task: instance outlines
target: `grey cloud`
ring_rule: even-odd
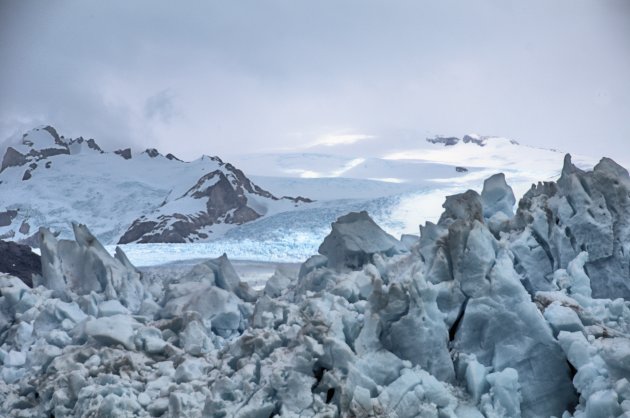
[[[174,102],[175,96],[170,90],[166,89],[161,91],[150,97],[146,100],[144,108],[145,115],[148,119],[157,120],[168,124],[177,113]]]
[[[626,0],[546,0],[410,1],[389,2],[366,0],[195,2],[178,3],[150,0],[100,2],[89,0],[78,2],[2,2],[0,13],[0,59],[7,65],[0,66],[0,135],[5,136],[32,121],[53,124],[69,135],[93,136],[110,148],[128,143],[138,147],[156,146],[191,159],[202,153],[225,154],[235,150],[252,152],[310,144],[323,136],[339,133],[377,136],[363,147],[372,154],[413,143],[431,134],[460,134],[471,132],[509,136],[527,144],[557,148],[585,154],[630,155],[630,122],[630,49],[630,9]]]

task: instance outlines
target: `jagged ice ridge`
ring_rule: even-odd
[[[532,186],[513,214],[514,196],[501,173],[486,180],[481,196],[473,191],[447,197],[440,221],[422,226],[420,239],[406,238],[404,244],[384,232],[363,212],[348,214],[335,222],[319,253],[304,262],[296,278],[278,270],[259,292],[240,280],[226,256],[199,264],[184,276],[162,281],[141,274],[119,250],[113,258],[83,225],[74,225],[75,241],[59,240],[42,229],[42,275],[34,278],[33,290],[13,276],[0,275],[0,416],[53,416],[362,417],[452,417],[469,418],[520,417],[630,417],[630,292],[629,260],[630,178],[626,170],[605,158],[591,172],[578,171],[567,156],[560,180]]]

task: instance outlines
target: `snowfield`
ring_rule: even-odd
[[[281,264],[266,280],[255,272],[271,271],[269,264],[233,266],[227,256],[151,267],[148,254],[160,246],[146,245],[145,268],[137,269],[120,247],[111,254],[84,225],[73,224],[74,240],[59,240],[47,229],[40,230],[42,275],[33,277],[34,289],[6,273],[0,275],[0,415],[9,417],[60,416],[123,417],[292,417],[579,418],[630,418],[630,176],[624,168],[604,158],[592,170],[582,171],[566,156],[558,181],[539,183],[526,192],[514,213],[515,196],[503,173],[486,178],[480,193],[470,190],[445,197],[440,217],[421,226],[419,237],[406,236],[402,241],[387,233],[364,210],[344,214],[336,219],[313,255],[298,267],[293,264]],[[337,216],[334,208],[321,207],[294,212],[317,211],[303,217],[259,220],[243,226],[252,230],[231,229],[232,239],[260,235],[255,252],[274,254],[260,244],[273,236],[269,231],[318,217]]]
[[[181,242],[201,243],[190,248],[194,254],[206,251],[208,256],[226,252],[235,258],[300,262],[314,252],[336,218],[348,212],[366,210],[387,232],[399,238],[402,234],[417,234],[420,221],[437,221],[441,213],[443,197],[466,189],[481,190],[484,178],[503,171],[518,196],[524,194],[533,182],[558,178],[563,153],[524,146],[504,138],[485,138],[482,146],[476,143],[460,141],[454,145],[422,141],[417,148],[404,150],[385,157],[347,157],[306,153],[294,154],[237,155],[230,157],[249,177],[236,179],[234,167],[215,157],[204,156],[192,162],[183,162],[151,150],[128,154],[129,160],[119,154],[102,151],[94,141],[92,148],[84,141],[59,139],[68,143],[68,154],[54,154],[64,150],[64,145],[56,142],[50,127],[33,130],[7,144],[32,159],[38,167],[31,169],[29,164],[8,166],[0,174],[0,238],[35,244],[33,237],[41,225],[59,233],[59,238],[71,238],[73,234],[69,225],[73,222],[86,223],[100,241],[107,245],[115,245],[124,237],[131,242],[142,241],[163,242],[173,235],[174,224],[183,219],[190,227],[174,236]],[[189,193],[202,177],[218,170],[237,188],[251,182],[277,197],[290,196],[311,198],[314,202],[275,199],[242,190],[243,202],[235,195],[221,213],[207,216],[208,197],[192,198]],[[130,247],[129,256],[140,265],[153,262],[135,257],[150,250]],[[256,218],[251,212],[240,220],[230,219],[244,204],[261,217]],[[577,156],[573,161],[580,168],[592,168],[596,160]],[[202,186],[207,189],[219,181],[218,177],[210,177]],[[31,177],[24,181],[26,170]]]

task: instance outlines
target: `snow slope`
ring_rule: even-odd
[[[106,243],[116,243],[134,221],[143,216],[150,217],[180,213],[189,217],[205,210],[206,202],[186,195],[201,178],[217,171],[230,178],[230,187],[241,187],[239,181],[246,183],[241,207],[250,206],[261,216],[294,208],[303,203],[290,199],[279,199],[252,184],[237,169],[215,157],[204,156],[190,163],[165,157],[153,150],[141,151],[128,160],[114,153],[105,153],[80,142],[57,138],[44,127],[28,132],[13,149],[30,159],[25,165],[7,166],[0,174],[0,213],[9,212],[9,224],[0,223],[0,237],[18,240],[29,238],[41,226],[46,226],[66,237],[71,236],[71,221],[88,223],[98,238]],[[233,226],[226,221],[214,228],[207,228],[205,233],[219,235]],[[50,156],[42,155],[40,150],[56,149],[61,153]],[[30,178],[24,179],[27,172]]]
[[[346,212],[366,210],[389,233],[398,237],[403,234],[418,234],[418,225],[423,221],[438,221],[444,196],[469,188],[480,192],[484,179],[502,171],[517,195],[523,195],[535,181],[557,179],[564,155],[556,151],[528,147],[504,138],[483,138],[483,146],[473,142],[455,141],[454,146],[422,141],[417,147],[388,155],[347,157],[324,154],[302,153],[251,155],[233,155],[229,159],[245,170],[249,179],[275,196],[305,196],[317,202],[296,205],[292,200],[275,200],[245,192],[249,207],[264,216],[241,225],[212,226],[213,233],[203,228],[195,229],[194,247],[188,249],[192,254],[205,253],[219,255],[226,250],[233,258],[296,262],[313,253],[330,229],[330,223]],[[206,201],[191,199],[185,196],[201,177],[217,170],[221,163],[212,156],[185,163],[165,157],[156,152],[142,152],[128,160],[111,153],[102,154],[84,145],[75,155],[54,155],[50,169],[41,166],[33,171],[31,180],[23,181],[24,167],[11,167],[0,173],[0,212],[10,209],[21,209],[10,226],[0,226],[0,236],[15,232],[14,240],[26,238],[40,225],[48,225],[66,237],[71,236],[70,221],[87,223],[98,238],[106,244],[116,244],[133,223],[154,222],[155,233],[170,229],[179,218],[171,216],[177,212],[193,224],[207,205]],[[163,254],[164,259],[173,260],[158,244],[153,251],[131,244],[125,247],[133,261],[143,266],[157,262],[162,258],[145,254]],[[597,160],[574,155],[573,162],[582,169],[592,167]],[[25,221],[31,224],[29,233],[20,233],[18,227]],[[215,184],[217,177],[207,179],[206,186]]]
[[[385,231],[399,238],[403,234],[418,234],[418,225],[424,221],[437,222],[442,211],[443,197],[468,188],[481,192],[484,179],[501,171],[517,195],[523,195],[535,182],[558,179],[565,155],[557,151],[528,147],[504,138],[484,138],[484,146],[471,142],[460,141],[450,146],[427,142],[419,148],[380,158],[367,158],[351,169],[345,170],[352,158],[321,154],[273,154],[236,156],[230,157],[245,166],[257,183],[276,194],[305,195],[318,201],[300,210],[276,214],[232,230],[225,235],[220,242],[203,244],[190,249],[193,253],[206,251],[216,256],[225,251],[235,259],[246,259],[286,261],[299,261],[314,251],[330,230],[330,224],[338,217],[348,212],[366,210]],[[127,247],[126,251],[140,264],[152,263],[152,259],[144,256],[146,250]],[[598,160],[583,156],[573,156],[573,164],[584,169],[592,168]],[[397,177],[398,182],[369,180],[373,178]],[[467,172],[456,172],[455,167],[468,168]],[[361,169],[368,164],[373,170]]]

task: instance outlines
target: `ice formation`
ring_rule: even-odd
[[[296,278],[278,271],[259,292],[240,280],[226,256],[199,264],[186,274],[164,281],[141,275],[120,251],[112,258],[84,226],[75,225],[75,241],[58,240],[42,230],[42,275],[32,290],[15,277],[0,274],[0,415],[20,417],[47,416],[282,417],[348,417],[571,418],[630,417],[630,312],[627,261],[630,180],[627,171],[605,159],[591,172],[580,172],[567,160],[559,182],[536,185],[520,202],[516,215],[511,214],[513,194],[501,176],[490,178],[481,194],[471,191],[447,197],[440,221],[423,225],[420,238],[403,245],[380,230],[366,214],[356,213],[340,218],[320,248],[322,253],[306,260]]]

